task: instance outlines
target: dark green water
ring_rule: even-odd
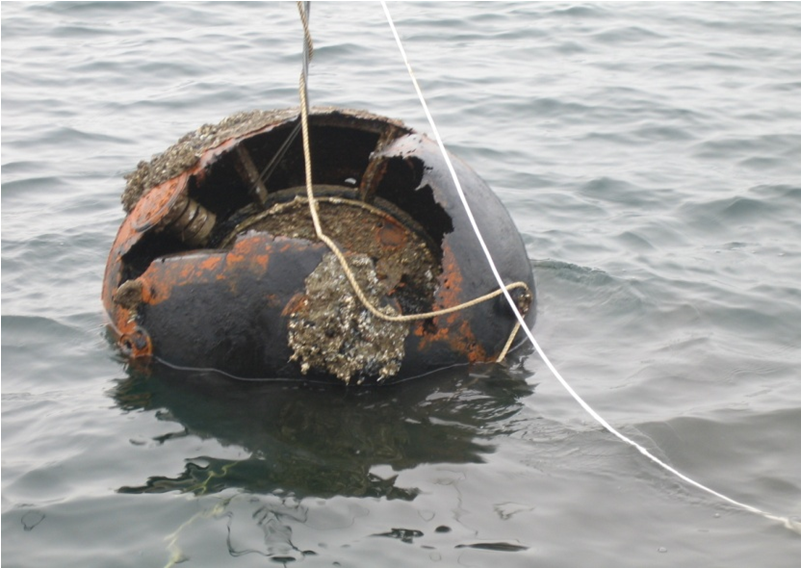
[[[2,4],[2,559],[4,566],[573,566],[800,566],[800,538],[781,525],[732,507],[681,482],[606,433],[566,394],[536,355],[523,351],[506,364],[460,369],[390,388],[365,391],[276,384],[246,385],[210,377],[141,376],[128,371],[105,340],[100,288],[106,257],[123,215],[119,202],[124,173],[195,128],[241,110],[296,106],[302,32],[294,3],[84,3]],[[540,3],[400,3],[389,6],[447,146],[475,169],[505,202],[525,240],[538,285],[539,311],[535,334],[562,374],[608,421],[690,476],[736,499],[798,521],[800,510],[800,13],[799,3],[664,3],[562,4]],[[311,25],[317,48],[309,87],[313,104],[363,108],[429,130],[378,3],[313,3]]]

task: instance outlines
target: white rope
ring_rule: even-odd
[[[552,373],[579,405],[609,432],[624,442],[634,447],[642,454],[658,465],[690,484],[721,499],[734,505],[772,520],[780,522],[793,531],[800,533],[800,523],[789,519],[771,514],[728,497],[690,478],[656,457],[644,447],[621,433],[614,428],[577,394],[549,360],[525,322],[509,292],[505,289],[503,281],[479,229],[453,166],[438,131],[408,59],[385,0],[380,0],[390,27],[431,128],[445,161],[474,232],[487,259],[491,270],[519,323],[536,351]]]

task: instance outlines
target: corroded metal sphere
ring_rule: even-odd
[[[125,357],[144,368],[157,363],[189,370],[216,370],[229,376],[246,379],[289,378],[360,383],[395,382],[456,365],[495,360],[511,334],[516,320],[503,296],[454,313],[408,322],[392,322],[375,317],[359,302],[332,252],[315,236],[305,192],[304,162],[297,109],[236,114],[215,125],[203,126],[130,174],[122,202],[127,213],[109,255],[102,296],[111,335]],[[461,304],[498,288],[470,225],[440,151],[433,141],[394,120],[358,111],[322,107],[309,116],[314,188],[322,228],[339,245],[367,298],[387,315],[424,313]],[[464,162],[451,158],[477,222],[505,283],[523,281],[529,288],[511,292],[530,327],[535,319],[534,280],[524,245],[507,211],[485,183]]]

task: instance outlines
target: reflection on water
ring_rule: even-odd
[[[254,493],[302,497],[363,496],[410,500],[417,496],[417,489],[396,487],[394,475],[377,475],[375,467],[386,466],[397,472],[425,463],[460,463],[483,462],[483,457],[493,452],[492,438],[503,430],[503,420],[518,412],[521,397],[531,394],[531,387],[524,382],[525,372],[494,365],[460,369],[394,386],[372,389],[361,389],[293,383],[244,383],[204,374],[183,375],[162,368],[150,375],[133,374],[119,382],[110,395],[124,411],[155,410],[157,418],[182,424],[183,430],[160,437],[158,443],[190,435],[215,439],[225,446],[240,446],[249,456],[240,460],[210,456],[187,458],[184,470],[177,478],[154,473],[141,485],[118,488],[120,493],[158,493],[175,491],[205,494],[220,492],[228,488],[244,489]]]

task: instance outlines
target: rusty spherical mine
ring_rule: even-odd
[[[389,383],[461,364],[494,361],[502,351],[517,322],[503,295],[451,314],[400,322],[376,317],[356,296],[338,260],[316,236],[305,191],[304,159],[297,109],[240,113],[213,125],[205,125],[131,173],[122,200],[127,213],[109,255],[102,295],[113,339],[126,357],[146,368],[161,364],[185,370],[215,370],[235,378],[268,380],[274,378],[355,383]],[[437,144],[398,121],[360,111],[320,107],[309,116],[315,202],[323,230],[339,246],[367,299],[385,315],[420,314],[459,305],[498,289]],[[510,291],[530,327],[536,313],[532,270],[521,238],[507,211],[485,183],[464,162],[451,158],[478,225],[505,283],[522,282],[528,286]]]

